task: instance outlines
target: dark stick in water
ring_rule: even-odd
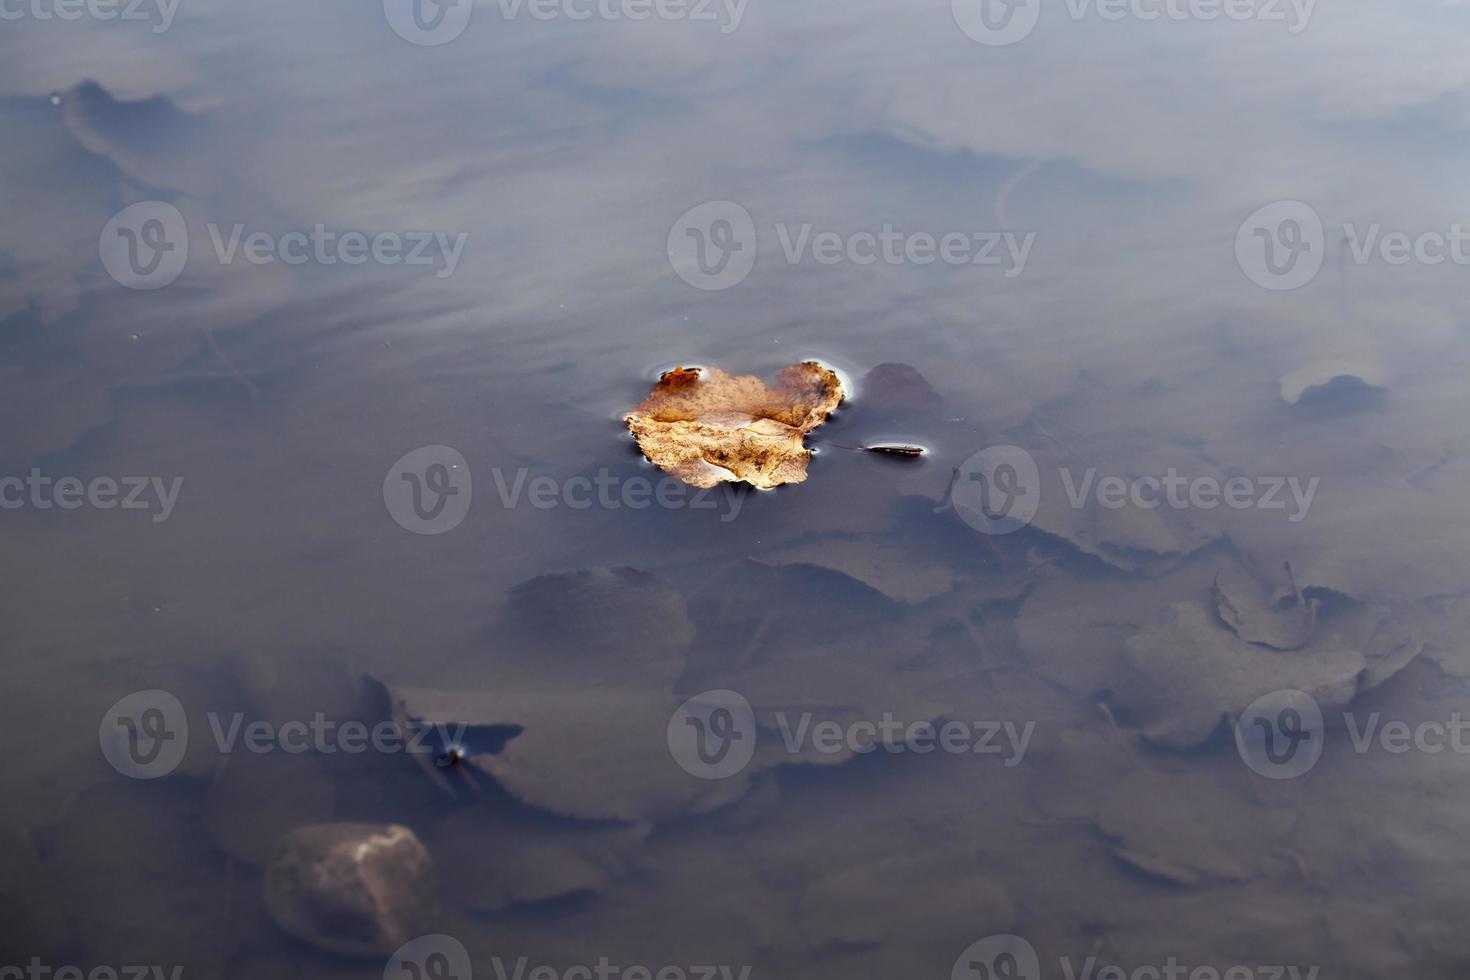
[[[854,446],[832,443],[825,444],[846,450],[867,452],[898,456],[908,458],[916,458],[924,455],[926,451],[923,447],[901,444],[876,444],[868,446]]]

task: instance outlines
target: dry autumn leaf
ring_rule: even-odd
[[[716,369],[677,369],[664,373],[648,397],[624,418],[643,453],[652,463],[690,485],[706,489],[724,481],[745,481],[762,490],[805,480],[811,451],[803,445],[804,436],[823,422],[844,398],[841,383],[834,372],[810,360],[781,370],[773,388],[754,376],[732,376]]]

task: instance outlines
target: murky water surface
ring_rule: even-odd
[[[786,3],[174,2],[112,6],[25,0],[0,19],[0,494],[5,801],[0,962],[76,980],[144,964],[162,977],[674,978],[1462,977],[1470,963],[1470,736],[1459,723],[1470,701],[1470,352],[1464,314],[1469,10],[1448,3]],[[669,368],[694,364],[762,378],[811,358],[839,371],[848,399],[812,435],[807,481],[767,491],[689,488],[643,460],[621,421]],[[924,447],[922,457],[861,452],[874,444]]]

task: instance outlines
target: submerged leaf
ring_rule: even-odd
[[[1122,666],[1112,686],[1119,704],[1130,713],[1150,742],[1172,748],[1189,748],[1206,741],[1225,717],[1237,714],[1257,698],[1271,691],[1291,689],[1304,691],[1316,698],[1324,711],[1344,708],[1358,692],[1368,664],[1363,654],[1329,638],[1299,651],[1280,652],[1247,642],[1216,620],[1209,609],[1196,601],[1176,603],[1159,624],[1146,628],[1127,641]]]
[[[447,902],[477,913],[496,913],[515,906],[548,901],[569,896],[601,892],[632,867],[636,851],[642,847],[650,829],[646,824],[590,824],[550,817],[520,808],[480,806],[459,808],[435,825],[429,845],[455,856],[438,870],[438,879]]]
[[[1138,769],[1121,781],[1102,809],[1096,824],[1122,862],[1150,875],[1187,886],[1227,881],[1243,881],[1259,875],[1280,875],[1294,868],[1290,838],[1299,821],[1295,811],[1267,805],[1254,798],[1242,782],[1247,775],[1230,768],[1222,774],[1192,768],[1177,773]]]
[[[1308,398],[1320,394],[1330,387],[1355,387],[1359,389],[1380,389],[1386,386],[1385,372],[1373,361],[1364,358],[1317,361],[1303,365],[1283,377],[1280,382],[1280,396],[1286,404],[1294,406]]]
[[[918,370],[906,364],[889,362],[875,366],[861,381],[858,386],[862,393],[862,406],[865,414],[879,414],[891,418],[930,417],[944,407],[944,400]]]
[[[214,844],[233,857],[254,866],[265,866],[279,838],[299,826],[330,820],[335,806],[335,789],[320,755],[284,753],[231,753],[224,758],[205,799],[204,822]]]
[[[664,373],[648,397],[624,418],[644,455],[663,470],[696,487],[709,488],[723,481],[745,481],[760,489],[804,481],[811,451],[802,444],[806,434],[824,422],[844,397],[840,381],[833,371],[809,361],[782,369],[773,388],[754,376],[731,376],[717,369],[677,369]]]
[[[1273,602],[1264,588],[1246,571],[1238,565],[1230,564],[1220,569],[1214,584],[1217,612],[1223,622],[1244,640],[1283,651],[1299,649],[1309,642],[1317,614],[1318,602],[1304,597],[1296,590],[1290,591],[1282,602]]]
[[[764,563],[780,566],[807,565],[834,570],[859,581],[899,602],[919,603],[948,592],[960,578],[960,574],[929,554],[886,541],[832,536],[826,536],[762,556]]]
[[[986,869],[975,857],[943,852],[916,854],[904,852],[885,856],[873,862],[845,863],[810,883],[801,901],[797,917],[803,934],[813,948],[840,946],[875,947],[885,945],[922,949],[942,944],[944,925],[931,913],[933,908],[964,909],[985,931],[1004,931],[1013,923],[1014,907],[1003,885],[984,874]],[[927,903],[904,901],[904,896],[925,895]]]

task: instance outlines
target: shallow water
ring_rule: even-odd
[[[1352,2],[1169,7],[1047,4],[1026,36],[987,33],[977,5],[777,2],[680,7],[635,20],[615,6],[473,4],[424,34],[406,4],[190,1],[66,19],[29,0],[0,19],[0,478],[5,747],[4,964],[182,967],[183,976],[464,976],[578,976],[577,965],[669,978],[717,964],[733,976],[1148,977],[1177,964],[1206,976],[1455,977],[1469,965],[1470,849],[1459,830],[1470,799],[1470,739],[1456,728],[1469,697],[1470,525],[1463,244],[1467,11]],[[809,358],[839,370],[849,398],[813,435],[809,479],[769,492],[687,489],[644,461],[620,421],[669,367],[700,364],[762,377]],[[282,934],[261,903],[261,866],[286,830],[318,821],[400,822],[435,858],[439,909],[413,931],[453,937],[469,961],[331,955]],[[383,722],[396,701],[464,744],[461,766],[344,744],[340,721]],[[318,718],[337,726],[298,753],[269,736]],[[904,461],[844,448],[885,442],[924,445],[924,458]],[[235,718],[264,725],[260,751],[218,735]]]

